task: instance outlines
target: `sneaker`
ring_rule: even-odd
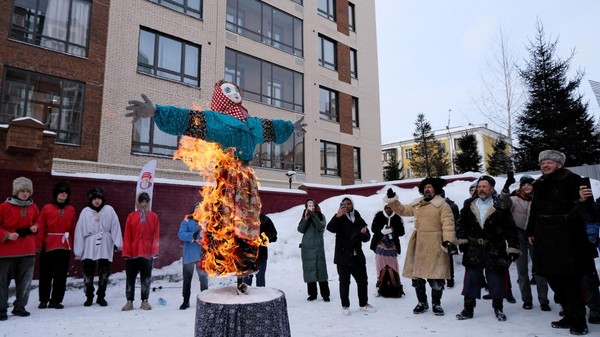
[[[49,303],[47,307],[49,308],[58,309],[63,309],[64,307],[65,306],[60,303]]]
[[[554,328],[559,329],[568,329],[571,327],[571,323],[569,319],[565,317],[558,321],[555,321],[551,322],[551,326]]]
[[[457,314],[456,317],[459,321],[460,320],[472,319],[474,314],[473,311],[474,310],[464,309],[460,312],[462,313]]]
[[[440,304],[433,304],[432,307],[432,312],[437,316],[443,316],[445,314],[443,309]]]
[[[501,309],[494,309],[494,311],[495,315],[499,322],[500,321],[506,321],[507,319],[506,315],[505,315]]]
[[[104,307],[108,305],[106,300],[104,298],[100,297],[98,297],[96,301],[97,305],[98,303],[99,305]]]
[[[49,305],[45,302],[40,302],[39,306],[38,304],[38,309],[46,309],[48,306]]]
[[[0,321],[4,321],[8,319],[7,313],[6,311],[2,311],[1,313],[0,311]]]
[[[370,313],[375,313],[376,311],[376,309],[371,305],[367,303],[365,306],[361,307],[360,308],[361,311],[364,311]]]
[[[330,297],[326,296],[323,297],[324,302],[330,302]]]
[[[417,304],[413,310],[413,313],[416,314],[421,314],[425,312],[429,309],[429,307],[428,303],[425,303],[421,302]]]
[[[140,309],[145,310],[151,310],[152,308],[150,304],[149,305],[147,298],[146,300],[142,300],[142,302],[140,308]]]
[[[87,297],[86,301],[84,302],[84,306],[88,307],[92,305],[93,303],[93,297]]]
[[[532,302],[528,301],[526,301],[525,303],[524,301],[522,308],[523,306],[523,309],[527,310],[531,310],[533,307]]]
[[[16,316],[25,317],[30,316],[30,313],[27,311],[26,311],[24,307],[16,307],[12,310],[12,314]]]
[[[348,316],[350,315],[350,311],[349,307],[343,307],[342,309],[342,313],[344,316]]]
[[[317,296],[315,295],[310,295],[307,299],[307,301],[312,301],[316,300]]]
[[[133,302],[131,301],[127,301],[125,305],[122,307],[121,311],[128,311],[133,310]]]
[[[449,288],[453,288],[455,286],[455,282],[454,279],[450,279],[446,280],[446,287]]]
[[[242,283],[238,285],[237,289],[237,293],[238,295],[241,294],[248,295],[248,285],[244,283]]]
[[[590,311],[588,319],[588,323],[593,324],[600,324],[600,312],[594,311]]]
[[[551,311],[551,308],[548,303],[545,303],[540,305],[541,309],[541,311]]]

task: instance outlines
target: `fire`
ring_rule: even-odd
[[[258,192],[258,182],[252,168],[246,165],[234,156],[235,148],[230,148],[222,150],[218,144],[183,136],[173,159],[181,159],[192,171],[198,171],[208,185],[201,190],[202,201],[194,213],[194,217],[198,222],[202,229],[203,234],[201,243],[203,252],[201,264],[203,269],[211,276],[244,275],[256,270],[256,261],[259,245],[268,245],[268,239],[260,234],[260,216],[261,204]]]

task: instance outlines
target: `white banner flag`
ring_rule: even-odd
[[[152,206],[154,181],[156,165],[157,165],[157,160],[152,160],[147,162],[141,171],[137,181],[135,203],[135,207],[137,210],[137,201],[138,197],[141,193],[146,192],[150,197],[150,201],[148,206],[148,210],[151,210]]]

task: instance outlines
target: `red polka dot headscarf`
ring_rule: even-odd
[[[215,84],[211,101],[211,110],[234,117],[242,121],[249,117],[247,110],[242,104],[242,99],[239,91],[239,87],[234,83],[221,80]]]

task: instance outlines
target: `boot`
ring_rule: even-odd
[[[442,316],[444,315],[444,311],[442,307],[441,306],[441,299],[443,292],[442,290],[438,290],[432,289],[432,309],[433,313],[437,316]]]
[[[456,317],[459,320],[464,320],[473,318],[474,314],[474,309],[476,302],[476,300],[472,298],[465,298],[464,301],[464,308],[461,312],[461,313],[457,314]]]
[[[412,281],[415,287],[417,298],[419,302],[413,310],[414,315],[415,314],[421,314],[427,311],[429,308],[426,291],[425,284],[425,280],[420,280],[416,281]]]
[[[143,299],[141,304],[140,309],[145,310],[151,310],[152,308],[147,299],[144,300]]]
[[[85,302],[84,301],[84,306],[88,307],[92,305],[93,301],[93,296],[87,296],[87,298]]]
[[[106,301],[103,297],[98,296],[96,302],[98,304],[103,307],[106,307],[108,305]]]
[[[413,313],[416,314],[421,314],[425,312],[429,309],[429,306],[427,302],[419,302],[415,307],[413,310]]]
[[[499,322],[500,321],[506,321],[507,317],[506,316],[503,312],[503,299],[493,299],[492,305],[494,310],[495,315]]]
[[[133,310],[133,302],[131,301],[127,301],[127,303],[123,306],[121,310],[124,311],[128,311]]]
[[[182,304],[181,304],[179,308],[180,310],[184,310],[190,307],[189,300],[189,296],[186,297],[185,296]]]

